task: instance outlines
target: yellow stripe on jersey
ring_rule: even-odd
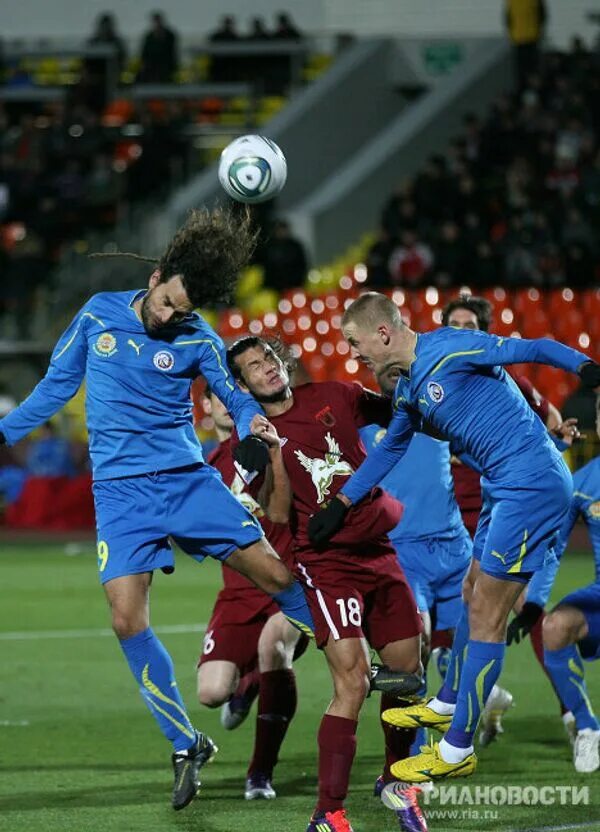
[[[450,354],[444,357],[432,370],[430,375],[432,375],[438,371],[446,362],[454,358],[467,355],[471,355],[480,354],[486,351],[483,349],[478,349],[476,350],[459,351]]]
[[[523,538],[518,559],[514,565],[508,570],[508,574],[516,574],[520,572],[522,567],[523,561],[527,553],[527,548],[528,530],[526,529],[523,534]]]
[[[106,328],[104,322],[89,312],[84,312],[82,314],[75,331],[69,340],[62,349],[55,357],[55,360],[58,360],[72,345],[79,331],[82,321],[84,317],[88,317],[92,319],[98,323],[104,328]]]
[[[230,390],[234,389],[233,385],[230,380],[230,375],[226,367],[223,365],[220,353],[214,343],[211,339],[195,339],[191,340],[182,340],[174,342],[174,346],[206,343],[210,345],[216,357],[219,366],[225,377],[226,384]]]

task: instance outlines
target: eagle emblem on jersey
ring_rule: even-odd
[[[245,485],[244,481],[240,475],[236,473],[230,488],[231,492],[246,509],[255,517],[260,518],[264,516],[264,512],[257,501],[245,490]]]
[[[588,508],[588,512],[591,517],[595,519],[600,519],[600,500],[590,504]]]
[[[105,332],[99,335],[93,347],[95,353],[102,357],[109,357],[113,355],[117,352],[117,344],[115,336],[109,332]]]
[[[310,458],[298,449],[294,452],[300,463],[310,475],[317,492],[317,503],[321,505],[330,492],[330,487],[335,476],[350,476],[354,473],[350,464],[341,458],[341,452],[338,444],[328,431],[325,437],[328,449],[324,458]]]

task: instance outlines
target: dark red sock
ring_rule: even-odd
[[[390,772],[390,766],[399,760],[407,758],[410,752],[410,748],[416,737],[416,729],[405,729],[397,728],[381,720],[381,723],[385,738],[385,763],[383,774],[386,783],[394,779]],[[381,714],[386,710],[391,708],[400,707],[405,703],[400,701],[394,696],[390,694],[381,694],[380,712]]]
[[[256,694],[254,693],[259,691],[260,673],[257,667],[245,674],[240,680],[237,688],[234,694],[235,697],[253,698]]]
[[[325,714],[321,722],[318,734],[319,760],[318,769],[318,800],[315,814],[319,813],[334,812],[342,808],[348,791],[350,774],[356,750],[356,737],[357,721],[341,717]]]
[[[254,752],[248,770],[248,775],[261,772],[270,778],[278,759],[278,754],[291,720],[295,714],[297,703],[297,691],[294,670],[277,670],[260,673],[258,709],[256,725]]]
[[[553,687],[560,706],[561,714],[566,713],[567,709],[563,704],[558,693],[546,668],[544,662],[543,631],[543,622],[546,614],[543,613],[538,620],[530,632],[530,640],[536,657],[544,672],[548,677]]]
[[[431,637],[431,650],[435,649],[439,647],[452,648],[454,630],[445,630],[433,630]]]

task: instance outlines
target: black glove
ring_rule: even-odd
[[[584,386],[592,389],[600,387],[600,364],[593,361],[582,363],[578,370],[578,374]]]
[[[261,473],[265,468],[269,462],[269,454],[267,444],[257,436],[249,435],[236,446],[233,453],[234,458],[247,472],[256,472]]]
[[[328,542],[333,535],[342,527],[348,507],[339,498],[334,497],[326,508],[311,516],[308,523],[308,535],[311,542],[316,546]]]
[[[520,613],[515,616],[508,625],[506,644],[511,645],[513,641],[518,644],[522,638],[526,637],[539,619],[543,612],[543,608],[537,604],[532,602],[525,602]]]
[[[0,445],[2,445],[6,444],[6,438],[4,434],[0,431]]]

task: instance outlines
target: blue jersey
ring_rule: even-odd
[[[565,467],[540,418],[535,414],[501,365],[525,362],[545,363],[572,372],[589,359],[582,353],[549,339],[528,340],[502,337],[445,327],[417,337],[415,357],[408,372],[399,377],[394,396],[394,414],[385,437],[341,490],[354,504],[362,499],[392,468],[406,451],[412,435],[426,421],[476,462],[484,477],[499,494],[503,488],[515,493],[519,482],[538,482],[550,464]]]
[[[576,472],[573,476],[574,489],[568,513],[563,523],[555,552],[558,559],[536,574],[532,580],[527,592],[527,600],[543,606],[547,603],[558,568],[559,560],[566,548],[572,530],[578,517],[582,517],[587,526],[595,561],[595,582],[600,584],[600,455]]]
[[[394,467],[381,483],[382,487],[404,504],[404,512],[400,524],[388,535],[393,541],[396,537],[404,541],[437,538],[450,538],[463,534],[465,530],[455,496],[450,464],[450,452],[448,443],[417,432],[411,440],[405,455]],[[371,424],[359,432],[369,453],[383,439],[386,430]]]
[[[133,308],[134,301],[143,295],[144,291],[103,292],[94,296],[84,305],[55,347],[47,374],[23,403],[0,421],[0,429],[9,444],[13,444],[49,418],[74,396],[85,377],[86,383],[86,414],[94,479],[102,480],[170,470],[203,461],[201,447],[195,433],[192,420],[191,381],[201,373],[233,416],[241,439],[248,435],[252,416],[263,411],[253,398],[239,389],[228,370],[222,341],[200,315],[193,313],[157,338],[148,334]]]

